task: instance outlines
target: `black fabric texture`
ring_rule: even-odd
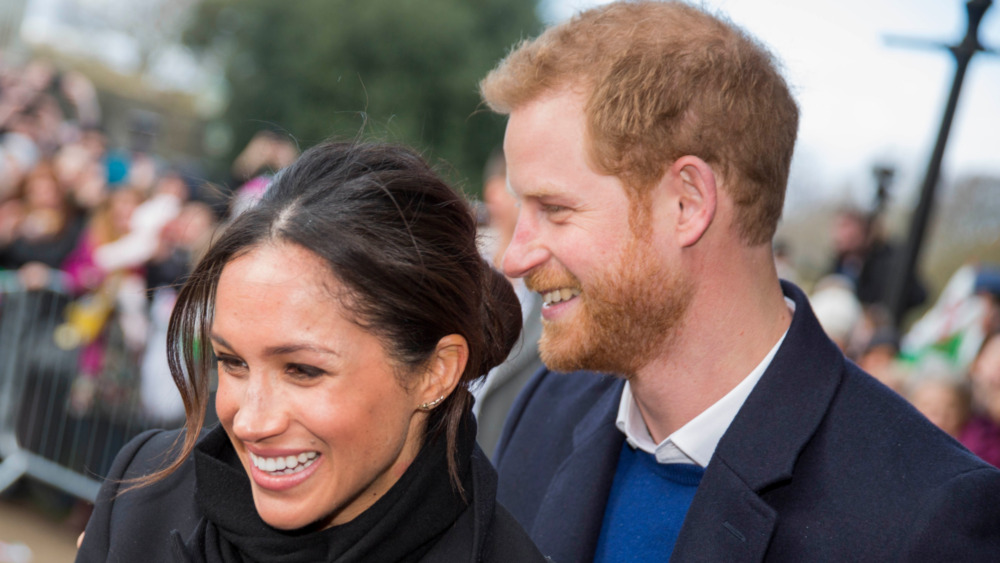
[[[285,563],[324,561],[343,563],[359,561],[395,561],[406,562],[419,560],[455,522],[471,500],[472,489],[469,463],[475,438],[474,422],[468,418],[461,426],[458,442],[459,475],[466,495],[464,500],[449,479],[445,436],[432,436],[400,479],[382,498],[351,522],[325,529],[304,528],[292,531],[283,531],[270,527],[258,515],[253,502],[250,481],[222,427],[215,429],[201,441],[194,454],[197,480],[196,502],[205,516],[189,538],[181,539],[177,533],[172,537],[174,553],[183,560],[201,563],[244,563],[254,561]]]

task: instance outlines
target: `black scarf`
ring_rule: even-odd
[[[250,481],[221,425],[211,431],[198,445],[194,453],[197,479],[196,501],[204,516],[192,536],[184,541],[176,531],[173,541],[175,559],[196,563],[244,563],[254,561],[288,563],[324,561],[342,563],[362,561],[407,562],[419,560],[452,525],[468,505],[450,483],[446,458],[446,440],[443,434],[429,439],[400,479],[381,499],[352,521],[323,530],[305,528],[293,531],[283,531],[270,527],[260,519],[253,502]],[[472,502],[471,453],[474,446],[475,424],[468,416],[459,430],[457,456],[460,477],[468,502]]]

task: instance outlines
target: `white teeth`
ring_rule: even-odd
[[[263,457],[250,453],[250,458],[253,465],[262,470],[274,474],[282,475],[296,473],[308,467],[317,458],[318,453],[314,451],[300,453],[297,455],[292,455],[270,458]]]
[[[549,306],[568,300],[580,295],[580,290],[573,288],[562,288],[546,292],[542,294],[544,305]]]

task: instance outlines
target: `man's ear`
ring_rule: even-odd
[[[431,410],[435,406],[440,403],[440,399],[445,398],[451,394],[460,381],[468,360],[469,353],[467,341],[461,335],[451,334],[440,339],[427,366],[424,376],[416,396],[418,405],[427,405],[424,410]]]
[[[683,247],[692,246],[700,240],[714,220],[717,209],[717,189],[715,173],[707,163],[698,157],[688,155],[677,159],[671,166],[666,176],[671,183],[677,207],[676,232],[679,244]]]

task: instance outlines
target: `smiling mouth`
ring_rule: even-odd
[[[318,452],[311,451],[301,453],[297,455],[293,455],[274,457],[262,457],[249,452],[250,459],[252,464],[259,469],[273,476],[288,475],[299,473],[314,463],[318,456]]]
[[[543,292],[541,293],[543,301],[543,305],[547,307],[552,306],[567,301],[580,295],[581,291],[575,288],[562,288]]]

